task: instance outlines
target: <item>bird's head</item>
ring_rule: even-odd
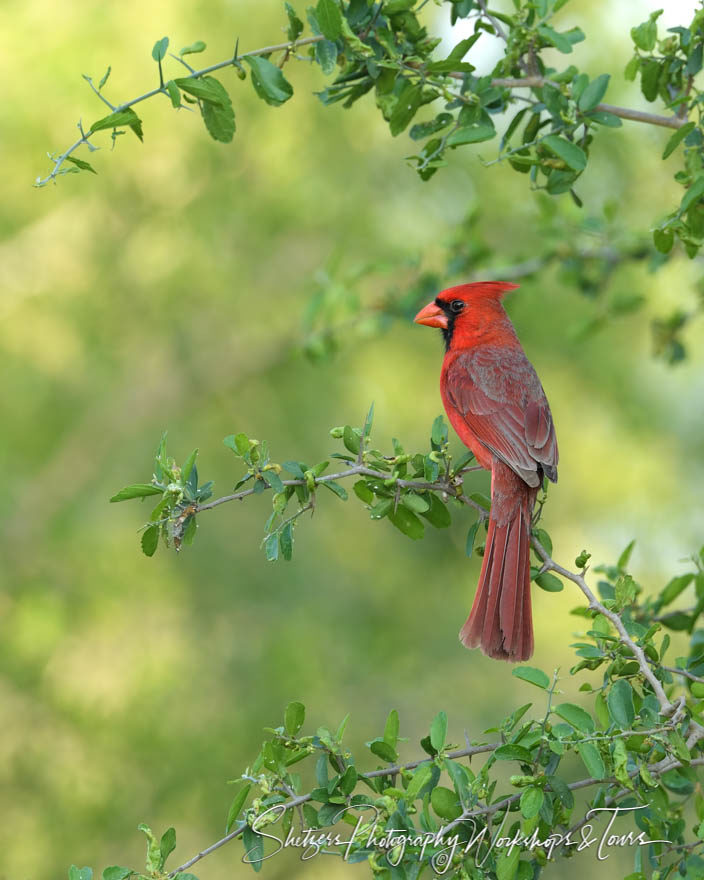
[[[487,319],[491,320],[492,313],[505,314],[499,302],[506,292],[516,289],[518,285],[509,282],[490,281],[463,284],[449,288],[440,292],[433,301],[420,310],[413,320],[416,323],[441,329],[448,350],[456,330],[467,329],[478,329]]]

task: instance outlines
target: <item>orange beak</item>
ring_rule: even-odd
[[[423,325],[444,329],[448,329],[448,320],[446,315],[441,308],[436,305],[435,302],[431,302],[418,312],[414,319],[414,322]]]

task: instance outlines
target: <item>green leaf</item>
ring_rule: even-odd
[[[560,158],[571,168],[576,171],[582,171],[586,167],[587,161],[587,156],[580,147],[564,138],[557,135],[548,135],[542,140],[542,144],[546,146],[553,153]]]
[[[530,819],[538,815],[543,804],[544,798],[544,793],[542,789],[538,787],[532,786],[525,789],[522,793],[520,799],[520,810],[525,819]]]
[[[430,741],[436,752],[440,752],[444,747],[446,740],[448,722],[446,713],[440,710],[431,723],[430,730]]]
[[[138,830],[144,833],[147,839],[147,852],[146,865],[147,871],[157,873],[160,869],[161,852],[159,843],[150,828],[144,823],[138,824]]]
[[[86,161],[73,156],[66,156],[66,160],[72,163],[80,169],[88,171],[97,174],[94,168]]]
[[[170,80],[165,83],[165,88],[168,94],[174,108],[179,108],[181,105],[181,94],[179,88],[173,80]]]
[[[213,95],[219,95],[219,102],[210,99],[203,99],[200,106],[201,114],[206,128],[214,140],[223,143],[228,143],[232,141],[236,129],[235,114],[228,92],[218,80],[210,76],[201,78],[201,82],[207,82],[212,89]]]
[[[657,28],[656,19],[663,11],[662,9],[657,12],[652,13],[648,20],[631,29],[631,36],[634,43],[638,48],[645,52],[651,52],[655,47],[657,39]]]
[[[592,733],[595,727],[594,721],[589,713],[581,707],[577,705],[569,703],[562,703],[555,707],[551,710],[566,721],[576,729],[583,732]]]
[[[431,430],[431,440],[433,444],[439,447],[443,446],[448,440],[448,427],[443,415],[438,415],[433,422]]]
[[[508,743],[497,748],[494,752],[494,757],[499,760],[516,760],[525,763],[532,763],[532,757],[531,753],[526,747],[513,743]]]
[[[421,540],[424,534],[424,525],[418,517],[407,508],[399,504],[395,511],[391,509],[388,512],[388,517],[395,526],[403,533],[414,540]]]
[[[393,137],[403,132],[415,115],[421,103],[422,95],[422,87],[407,82],[398,97],[397,102],[391,115],[389,121],[390,131]]]
[[[635,717],[635,713],[632,688],[628,681],[624,679],[619,679],[613,683],[608,695],[607,700],[607,704],[610,717],[619,728],[624,729],[629,729]]]
[[[230,103],[230,98],[223,86],[218,80],[210,76],[202,76],[200,77],[188,77],[178,78],[172,81],[183,91],[202,101],[208,102],[223,107]]]
[[[302,728],[305,720],[305,707],[301,702],[293,701],[287,705],[285,712],[285,726],[286,732],[293,736]]]
[[[195,54],[203,52],[206,48],[206,43],[200,40],[199,40],[188,46],[184,47],[179,51],[179,55],[182,56],[190,54]]]
[[[431,805],[436,814],[442,818],[448,820],[453,820],[459,817],[463,811],[458,799],[456,792],[448,788],[441,786],[436,786],[431,793]]]
[[[141,547],[144,554],[149,557],[153,556],[157,549],[158,545],[160,527],[157,525],[152,525],[143,532],[141,539]]]
[[[659,229],[653,230],[653,242],[656,249],[661,253],[665,254],[669,253],[673,246],[674,242],[674,234],[672,230],[668,229]]]
[[[250,448],[249,440],[246,434],[242,433],[237,433],[239,434],[226,436],[223,441],[224,445],[232,450],[237,456],[242,457],[248,453]],[[302,471],[299,478],[303,478]],[[296,473],[294,476],[298,476]]]
[[[167,36],[156,42],[152,50],[152,57],[155,61],[159,62],[164,59],[169,43],[169,39]]]
[[[462,127],[451,133],[448,137],[446,141],[447,146],[452,147],[468,144],[481,142],[489,140],[495,136],[496,132],[493,123],[482,122],[474,125]]]
[[[122,489],[116,494],[109,499],[111,503],[120,502],[136,498],[162,494],[164,490],[151,484],[133,484]]]
[[[399,717],[396,709],[392,709],[389,714],[385,725],[384,736],[384,741],[395,749],[397,744],[399,732]]]
[[[537,31],[544,39],[559,51],[564,54],[568,54],[572,52],[572,43],[566,34],[556,32],[552,27],[543,24],[538,26]]]
[[[561,580],[557,577],[549,572],[544,572],[535,577],[535,583],[542,589],[548,592],[559,592],[563,590],[564,586]]]
[[[267,561],[277,561],[279,553],[279,537],[277,532],[274,532],[267,537],[265,543],[265,553]]]
[[[322,34],[329,40],[334,41],[340,37],[342,32],[342,15],[335,0],[319,0],[315,9],[315,15]]]
[[[252,55],[243,57],[252,69],[252,83],[254,90],[262,100],[274,107],[279,107],[287,101],[293,94],[293,87],[277,66],[267,59]]]
[[[662,155],[662,159],[667,159],[681,142],[693,131],[696,126],[696,123],[692,121],[687,123],[673,133],[673,135],[669,138]]]
[[[68,871],[69,880],[92,880],[93,873],[92,868],[86,866],[80,869],[79,869],[73,864]]]
[[[512,673],[515,677],[533,684],[543,689],[547,689],[550,684],[550,680],[546,673],[539,669],[529,666],[521,666],[512,668]]]
[[[577,743],[577,750],[587,770],[591,776],[597,779],[603,779],[605,775],[605,767],[601,755],[595,745],[591,742]]]
[[[578,101],[578,106],[580,111],[585,112],[593,109],[600,103],[607,90],[610,78],[609,74],[602,74],[590,82],[583,91]]]
[[[323,74],[330,75],[334,70],[336,65],[338,54],[337,45],[333,42],[329,40],[322,40],[315,45],[315,57],[322,70]]]
[[[293,542],[293,522],[288,522],[282,527],[279,537],[279,546],[284,560],[289,561],[292,559]]]
[[[188,483],[190,477],[198,454],[198,450],[196,447],[186,460],[181,470],[181,479],[184,484]]]
[[[448,528],[451,524],[451,518],[450,513],[446,505],[433,493],[428,493],[429,508],[425,511],[419,514],[429,521],[435,528]]]
[[[633,539],[625,548],[620,555],[616,566],[620,569],[624,569],[628,566],[635,544],[635,539]]]
[[[688,210],[689,207],[700,199],[704,194],[704,172],[700,172],[695,178],[691,185],[683,197],[681,202],[679,212],[683,213]]]
[[[431,764],[427,763],[422,763],[415,770],[406,790],[406,800],[408,804],[414,801],[424,786],[430,781],[432,774]]]
[[[410,510],[416,513],[422,514],[428,511],[430,506],[429,502],[421,496],[412,493],[408,493],[401,496],[401,503]]]
[[[334,481],[326,481],[321,484],[322,485],[342,500],[344,501],[348,500],[348,494],[346,490],[343,486],[338,483]]]
[[[371,741],[368,745],[373,754],[380,758],[387,763],[392,763],[396,761],[398,757],[396,749],[382,739],[377,738],[377,739]]]
[[[348,450],[355,455],[359,454],[360,446],[360,438],[349,425],[346,425],[343,430],[343,443]]]
[[[259,872],[262,867],[262,861],[264,854],[263,842],[264,838],[260,833],[256,832],[248,825],[246,825],[243,832],[244,855],[241,857],[246,864],[251,864],[254,871]]]
[[[496,874],[497,880],[515,880],[520,863],[520,856],[521,850],[517,845],[512,848],[508,847],[504,850],[500,852],[496,859]]]
[[[466,541],[466,555],[471,558],[472,555],[477,531],[481,523],[482,522],[478,519],[469,528]]]
[[[272,470],[262,470],[261,475],[262,479],[271,487],[274,492],[279,493],[284,492],[285,488],[280,478],[276,472]]]
[[[294,42],[301,34],[304,28],[303,22],[299,18],[290,3],[286,2],[285,7],[289,23],[287,34],[289,41]]]
[[[176,833],[174,828],[171,827],[165,831],[160,840],[160,869],[163,869],[168,857],[175,848],[176,846]]]
[[[661,603],[663,606],[670,603],[681,594],[681,593],[692,581],[695,577],[693,573],[689,573],[671,579],[661,593]]]
[[[105,868],[102,873],[103,880],[124,880],[134,873],[132,869],[120,866],[111,866]]]
[[[237,820],[246,800],[252,785],[247,783],[237,794],[234,798],[230,806],[228,813],[226,825],[225,834],[228,834]]]
[[[141,120],[131,108],[127,108],[122,110],[114,112],[92,124],[90,130],[92,132],[123,126],[129,126],[141,141],[143,140],[142,125]]]

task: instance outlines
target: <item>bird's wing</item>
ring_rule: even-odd
[[[449,402],[461,415],[470,430],[483,445],[500,458],[531,486],[538,486],[541,479],[538,473],[538,467],[554,482],[557,478],[558,447],[550,409],[541,384],[534,369],[522,351],[496,346],[484,346],[460,353],[450,364],[446,372],[446,391]]]

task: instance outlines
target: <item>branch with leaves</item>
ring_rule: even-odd
[[[454,24],[462,20],[473,24],[473,35],[457,42],[446,56],[438,57],[439,38],[428,31],[435,22],[422,0],[320,0],[306,12],[310,34],[290,3],[285,3],[287,41],[239,54],[238,42],[231,57],[196,70],[184,59],[207,48],[201,40],[169,57],[185,67],[185,75],[166,77],[168,37],[156,41],[151,54],[158,67],[158,85],[135,98],[115,103],[104,95],[110,67],[97,86],[86,76],[89,85],[111,112],[86,128],[78,122],[80,137],[60,154],[50,156],[54,165],[46,176],[36,178],[39,187],[67,172],[95,171],[91,163],[75,154],[82,146],[95,151],[94,135],[110,130],[113,141],[128,128],[142,140],[142,121],[133,107],[161,95],[177,109],[196,105],[211,136],[219,142],[231,142],[237,128],[231,98],[223,83],[211,74],[232,67],[241,79],[250,78],[256,94],[270,106],[279,106],[293,97],[293,87],[282,71],[291,60],[313,61],[332,82],[317,95],[325,105],[341,103],[347,109],[371,91],[393,137],[405,131],[424,107],[433,107],[434,115],[411,125],[410,138],[420,146],[410,160],[425,181],[446,164],[447,151],[497,139],[496,118],[513,113],[499,141],[497,161],[507,161],[516,171],[527,174],[532,188],[556,195],[568,192],[581,205],[575,186],[587,167],[591,144],[600,127],[619,128],[622,119],[675,129],[662,152],[665,160],[683,144],[683,163],[674,180],[686,189],[677,207],[659,223],[653,234],[655,248],[668,254],[677,236],[691,257],[697,254],[704,238],[704,133],[697,77],[701,70],[704,41],[704,9],[698,9],[690,22],[659,36],[657,22],[661,10],[630,30],[635,54],[623,74],[628,81],[639,77],[643,96],[649,102],[661,101],[670,116],[603,103],[612,75],[604,72],[592,79],[573,64],[550,66],[541,55],[552,48],[567,57],[586,36],[578,26],[560,32],[553,20],[568,0],[516,0],[511,15],[491,10],[483,0],[435,0]],[[501,38],[505,53],[492,70],[478,70],[472,62],[472,49],[485,33]]]
[[[648,864],[666,878],[677,868],[688,876],[698,876],[704,842],[704,799],[701,795],[699,768],[703,766],[704,718],[695,683],[671,675],[704,670],[700,631],[693,631],[704,604],[704,548],[693,560],[693,571],[670,581],[657,595],[644,598],[642,589],[627,572],[632,542],[613,566],[600,566],[599,599],[586,582],[589,553],[581,553],[572,572],[554,561],[549,552],[549,537],[543,533],[532,542],[545,570],[577,584],[589,603],[574,610],[588,627],[575,646],[579,660],[569,675],[600,669],[603,677],[597,687],[586,681],[579,688],[592,705],[558,700],[564,679],[530,666],[514,667],[512,675],[544,694],[544,709],[531,718],[529,701],[483,733],[493,737],[469,740],[461,748],[450,741],[447,713],[439,711],[420,743],[424,757],[402,762],[399,714],[391,710],[382,734],[367,742],[367,756],[355,755],[343,744],[348,716],[334,730],[323,726],[304,735],[305,707],[297,701],[286,707],[283,725],[271,728],[259,754],[238,778],[239,789],[228,811],[225,835],[168,873],[165,864],[177,841],[172,827],[158,840],[147,826],[140,826],[148,840],[146,873],[117,865],[104,870],[104,880],[153,877],[194,880],[188,869],[235,839],[243,839],[242,859],[257,871],[283,849],[293,847],[308,858],[325,848],[351,862],[367,861],[375,877],[418,877],[425,871],[456,878],[481,877],[509,880],[533,877],[532,863],[544,864],[591,847],[602,839],[600,834],[576,835],[590,821],[590,829],[604,809],[619,807],[618,834],[626,834],[622,823],[637,824],[635,865]],[[662,665],[671,640],[655,617],[694,581],[699,602],[689,615],[690,653],[677,668]],[[91,880],[91,870],[73,867],[69,880]],[[574,756],[587,773],[573,778],[569,756]],[[362,769],[371,755],[378,763],[374,769]],[[590,791],[579,806],[574,793]],[[687,823],[693,823],[694,840],[687,833]]]

